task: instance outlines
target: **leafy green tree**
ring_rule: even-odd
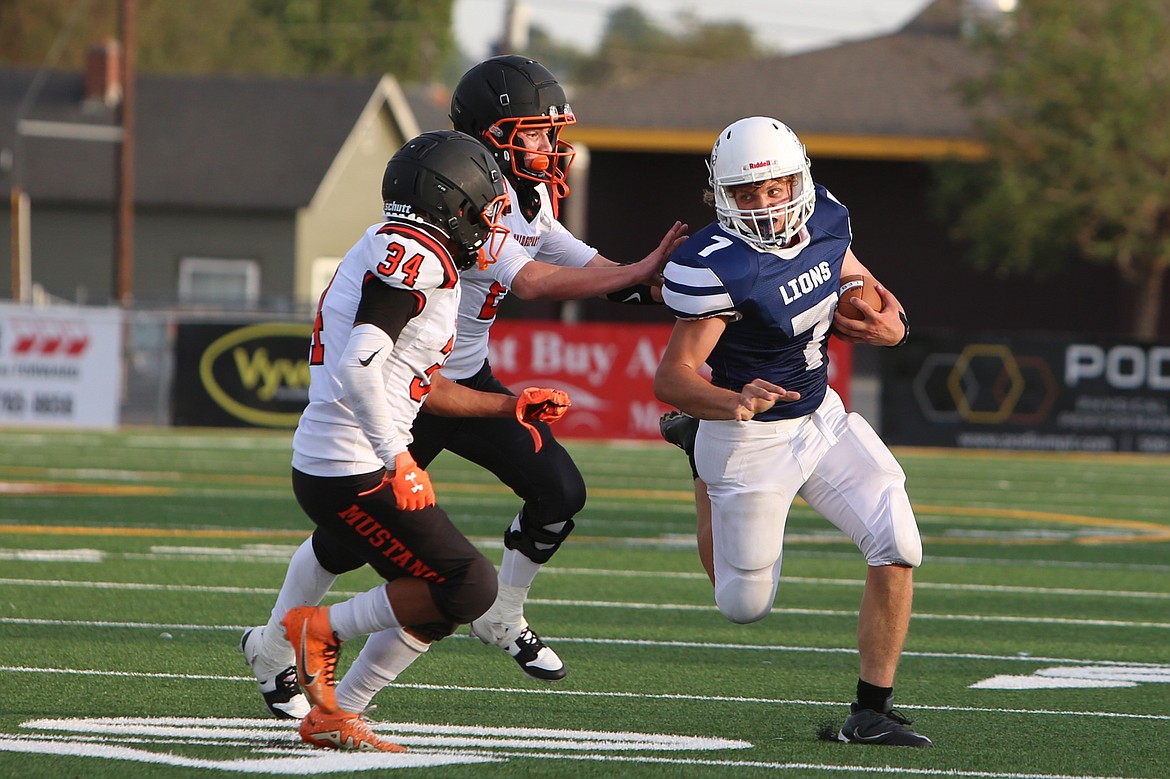
[[[591,57],[581,49],[560,42],[554,38],[542,27],[534,25],[530,28],[528,45],[522,53],[532,57],[544,65],[561,80],[576,80],[576,74],[580,73]]]
[[[763,53],[757,45],[749,28],[739,23],[704,23],[691,13],[681,18],[681,32],[675,35],[657,26],[636,6],[626,5],[614,9],[610,14],[597,52],[586,58],[571,76],[579,82],[593,84],[624,84],[651,77],[684,72],[711,62],[751,58]]]
[[[1009,28],[1000,28],[983,41],[991,65],[985,76],[970,82],[968,95],[980,114],[990,153],[988,162],[963,176],[944,175],[942,191],[950,201],[962,198],[956,233],[968,242],[976,265],[1005,274],[1047,274],[1063,268],[1071,257],[1115,265],[1121,277],[1135,289],[1131,334],[1147,340],[1157,336],[1170,257],[1170,61],[1165,48],[1170,36],[1170,5],[1163,0],[1022,0]]]
[[[86,47],[101,37],[112,35],[115,28],[115,8],[109,3],[95,3],[87,0],[0,0],[0,64],[35,67],[47,64],[53,67],[77,69],[83,65]],[[51,51],[55,56],[52,62],[46,61]]]
[[[141,72],[308,74],[364,75],[391,72],[404,82],[430,82],[456,52],[452,29],[452,0],[202,0],[195,2],[168,0],[137,0],[138,67]],[[101,38],[116,35],[118,3],[114,0],[0,0],[0,63],[41,66],[56,41],[63,44],[53,68],[80,69],[88,46]]]
[[[252,40],[238,41],[240,30],[258,30],[258,21],[246,0],[208,0],[198,3],[137,0],[138,68],[146,72],[208,72],[218,70],[249,70],[247,64],[255,54],[255,62],[265,62],[263,50],[271,49]],[[40,66],[78,70],[84,66],[87,48],[102,38],[117,37],[119,3],[113,0],[0,0],[0,62],[11,65]],[[47,61],[47,54],[55,50],[53,61]]]
[[[291,50],[291,73],[329,73],[353,75],[388,72],[405,82],[423,82],[432,80],[447,58],[455,52],[452,24],[453,0],[251,0],[251,5],[262,21],[278,31],[274,37]]]
[[[273,27],[265,25],[249,3],[241,0],[211,0],[197,3],[138,0],[137,27],[137,67],[141,73],[210,73],[219,72],[269,74],[289,73],[291,56],[283,40],[273,34]],[[108,1],[97,4],[111,6],[118,4]],[[88,37],[78,43],[87,44],[93,39]],[[111,28],[109,35],[115,35],[115,29]]]

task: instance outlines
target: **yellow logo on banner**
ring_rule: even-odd
[[[271,359],[267,350],[263,347],[248,350],[248,342],[265,338],[288,337],[303,339],[307,349],[310,329],[306,324],[288,323],[264,323],[242,327],[226,334],[210,344],[201,357],[199,371],[202,383],[211,398],[226,412],[250,424],[267,427],[295,427],[301,412],[279,412],[253,407],[234,397],[217,382],[213,368],[217,359],[230,352],[242,386],[250,392],[254,392],[256,400],[263,402],[272,401],[282,388],[306,388],[309,383],[309,369],[307,357],[296,361],[285,358]]]
[[[1007,344],[978,343],[965,345],[958,354],[932,354],[927,357],[913,383],[913,392],[925,416],[932,421],[995,425],[1003,423],[1037,424],[1046,419],[1058,393],[1058,387],[1050,369],[1042,357],[1033,355],[1017,356]],[[930,386],[946,393],[930,392]]]

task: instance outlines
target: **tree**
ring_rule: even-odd
[[[586,52],[571,45],[562,43],[553,38],[546,29],[534,24],[529,31],[528,45],[523,53],[538,61],[564,81],[575,80],[590,57]]]
[[[1010,26],[986,35],[982,43],[990,57],[988,73],[968,84],[968,96],[980,115],[990,154],[989,162],[964,176],[949,175],[943,181],[944,196],[965,198],[957,224],[957,236],[969,242],[975,264],[1006,274],[1031,272],[1042,276],[1062,267],[1070,255],[1100,263],[1111,262],[1136,294],[1130,333],[1136,338],[1151,339],[1158,335],[1166,271],[1170,264],[1170,58],[1166,57],[1165,41],[1170,39],[1170,5],[1163,0],[1022,0]]]
[[[427,82],[432,80],[455,49],[451,23],[453,0],[250,0],[262,22],[273,26],[278,33],[272,37],[291,48],[291,65],[282,72],[319,74],[326,73],[354,75],[391,72],[403,82]]]
[[[597,52],[584,59],[568,77],[582,83],[620,85],[646,78],[684,72],[711,62],[751,58],[762,54],[749,28],[739,23],[703,23],[692,13],[682,15],[679,34],[675,35],[655,25],[643,12],[633,5],[624,5],[611,11]]]
[[[404,82],[432,81],[455,51],[452,23],[453,0],[204,0],[200,2],[174,2],[170,0],[138,0],[138,67],[140,72],[368,75],[389,72]],[[65,44],[53,68],[81,69],[88,45],[115,33],[117,2],[109,0],[0,0],[0,63],[39,66],[59,37]]]

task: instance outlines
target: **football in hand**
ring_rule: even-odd
[[[868,276],[858,275],[850,275],[841,277],[840,283],[838,309],[842,315],[850,319],[860,320],[864,318],[861,312],[854,304],[854,298],[860,297],[876,311],[881,311],[883,307],[882,299],[877,292],[874,279]]]

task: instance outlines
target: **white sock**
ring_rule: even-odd
[[[372,634],[401,626],[390,603],[384,582],[365,593],[360,593],[346,601],[330,606],[329,613],[331,625],[339,640],[343,642],[359,636]]]
[[[501,584],[513,587],[519,587],[528,589],[543,566],[532,561],[521,552],[511,549],[504,549],[498,577]]]
[[[316,558],[310,538],[300,545],[290,560],[285,579],[272,610],[270,618],[263,630],[260,656],[278,672],[293,664],[295,657],[291,646],[285,638],[282,620],[287,611],[298,606],[318,606],[338,577],[322,567]]]
[[[411,635],[401,628],[392,628],[372,634],[336,688],[336,693],[339,707],[348,712],[360,713],[367,709],[374,695],[395,679],[429,648],[430,644]]]
[[[523,620],[523,607],[529,591],[528,587],[515,587],[500,582],[498,589],[497,598],[484,617],[490,622],[496,622],[511,626],[520,624]]]

